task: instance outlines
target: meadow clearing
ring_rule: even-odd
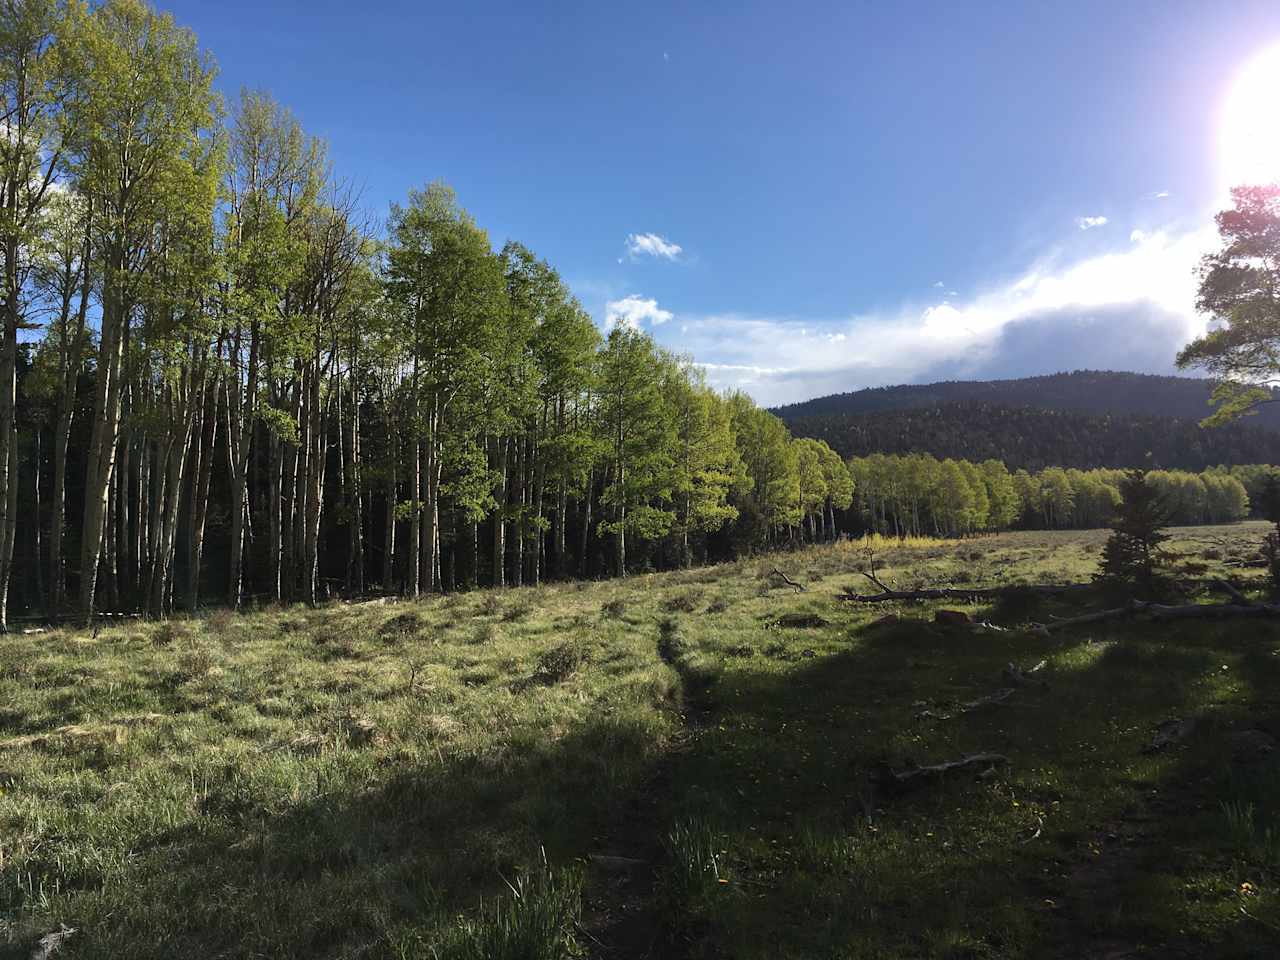
[[[0,956],[29,958],[45,935],[58,957],[428,958],[677,957],[1264,957],[1280,940],[1280,623],[1269,620],[1097,624],[1042,634],[1029,625],[1105,605],[1095,595],[1015,596],[994,604],[857,604],[836,599],[846,589],[866,592],[867,544],[849,542],[713,567],[609,581],[451,595],[428,600],[281,608],[0,638]],[[878,577],[896,587],[1082,582],[1094,571],[1104,530],[875,544]],[[1211,599],[1207,583],[1222,576],[1258,596],[1264,583],[1256,559],[1265,524],[1176,529],[1168,550],[1193,599]],[[908,789],[891,774],[981,753],[1004,757]],[[938,607],[964,610],[991,627],[932,623]],[[806,588],[787,587],[775,567]]]

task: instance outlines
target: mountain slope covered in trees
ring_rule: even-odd
[[[1226,463],[1280,463],[1280,433],[1250,421],[1205,429],[1195,420],[1127,413],[1095,413],[1055,410],[998,403],[956,402],[895,410],[788,417],[788,410],[780,411],[794,434],[824,440],[843,457],[864,457],[871,453],[931,453],[937,457],[1002,460],[1013,470],[1039,470],[1050,465],[1075,468],[1153,466],[1176,470],[1197,470]]]
[[[944,406],[960,403],[975,403],[1005,407],[1027,407],[1063,411],[1168,417],[1199,421],[1210,414],[1209,398],[1214,388],[1213,381],[1198,378],[1150,375],[1127,372],[1085,370],[1017,379],[985,381],[950,381],[917,385],[912,384],[873,388],[826,396],[778,408],[776,412],[788,422],[802,417],[845,415],[855,416],[890,411]],[[1263,406],[1249,420],[1250,424],[1280,429],[1280,406]]]
[[[1204,429],[1196,420],[1140,414],[1080,412],[982,402],[950,402],[945,404],[863,412],[788,417],[789,410],[781,411],[793,433],[823,440],[845,458],[876,453],[928,453],[940,458],[1001,459],[1012,469],[1042,469],[1051,465],[1077,468],[1151,466],[1167,469],[1201,470],[1218,464],[1280,463],[1280,432],[1247,423]]]

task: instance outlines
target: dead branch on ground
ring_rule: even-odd
[[[787,575],[775,567],[770,574],[771,577],[775,576],[781,579],[787,585],[793,588],[796,593],[805,592],[806,588],[802,585],[793,580]]]
[[[991,753],[981,753],[964,757],[957,760],[926,766],[913,765],[901,770],[895,770],[887,764],[882,764],[875,773],[875,780],[879,785],[898,791],[904,791],[937,781],[952,773],[968,770],[980,770],[982,775],[986,775],[997,767],[1009,763],[1008,758],[1003,755]]]
[[[882,591],[878,594],[857,594],[850,589],[836,596],[838,600],[849,602],[874,603],[893,601],[913,601],[959,599],[997,599],[1013,594],[1024,593],[1039,596],[1055,596],[1095,589],[1093,584],[1051,584],[1011,585],[996,587],[950,588],[937,588],[901,591],[890,588],[873,575],[864,571],[861,573]]]
[[[1171,605],[1134,600],[1125,606],[1097,611],[1077,616],[1034,625],[1036,630],[1046,635],[1067,627],[1126,619],[1144,619],[1157,622],[1190,619],[1263,618],[1280,616],[1280,604],[1268,604],[1251,602],[1222,604],[1193,604]]]

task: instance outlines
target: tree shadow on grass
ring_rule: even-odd
[[[1246,638],[1226,624],[1119,625],[1053,640],[1026,631],[978,632],[909,621],[853,631],[847,652],[764,670],[728,661],[714,689],[714,720],[676,767],[672,817],[716,824],[727,878],[688,929],[684,947],[692,955],[733,957],[820,956],[1053,957],[1121,956],[1162,949],[1191,956],[1243,956],[1267,943],[1268,930],[1226,913],[1201,910],[1186,891],[1173,891],[1189,851],[1221,867],[1216,837],[1195,833],[1193,822],[1211,802],[1206,763],[1223,770],[1222,737],[1276,696],[1271,662],[1248,652],[1259,636],[1275,648],[1280,630],[1262,623]],[[876,770],[945,761],[988,751],[1009,757],[1007,768],[960,774],[908,793],[876,786]],[[1160,719],[1200,716],[1197,735],[1162,752],[1143,753]],[[1050,666],[996,706],[965,707],[1009,685],[1005,664],[1028,668],[1043,658]],[[1223,660],[1247,674],[1240,686],[1222,686]]]
[[[65,885],[3,956],[26,957],[37,934],[64,922],[80,930],[63,951],[65,957],[430,957],[429,947],[482,894],[499,895],[514,872],[546,855],[558,865],[600,849],[632,815],[634,797],[661,781],[662,809],[632,825],[646,852],[659,848],[666,824],[711,824],[721,878],[698,904],[662,901],[667,938],[651,955],[743,957],[811,956],[1066,957],[1127,955],[1261,956],[1273,934],[1239,913],[1235,890],[1222,888],[1224,850],[1217,839],[1223,795],[1273,813],[1265,765],[1242,769],[1224,748],[1227,736],[1280,715],[1280,632],[1271,624],[1118,625],[1052,640],[1022,631],[980,632],[913,621],[854,629],[833,615],[849,644],[843,652],[809,659],[726,661],[699,704],[699,730],[680,750],[665,758],[642,714],[598,708],[558,738],[543,730],[523,731],[492,750],[463,757],[383,750],[369,766],[317,763],[311,799],[268,808],[246,771],[228,762],[201,786],[191,814],[122,853],[123,864],[39,862],[34,872],[65,877]],[[876,770],[948,760],[979,752],[1003,753],[1010,763],[989,777],[972,772],[898,794],[875,785]],[[965,707],[1006,686],[1005,664],[1029,667],[1044,658],[1050,667],[997,706]],[[1158,753],[1143,754],[1158,721],[1198,717],[1194,734]],[[805,641],[761,633],[781,657],[794,655]]]
[[[111,871],[109,883],[89,864],[47,863],[45,872],[63,877],[60,893],[26,922],[0,956],[26,958],[39,935],[64,923],[78,930],[58,956],[84,958],[431,956],[430,945],[453,927],[457,914],[475,910],[479,897],[503,894],[507,882],[542,859],[558,866],[591,851],[615,809],[651,776],[659,758],[650,725],[601,712],[558,737],[522,735],[491,751],[469,757],[411,761],[389,751],[362,783],[338,776],[313,799],[278,809],[265,808],[246,771],[229,764],[203,785],[192,816],[127,851],[128,863]]]

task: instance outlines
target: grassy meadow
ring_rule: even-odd
[[[1280,622],[1099,623],[1045,635],[1030,624],[1111,604],[1098,595],[971,605],[839,602],[841,591],[874,592],[859,572],[873,555],[879,577],[897,588],[1084,581],[1094,571],[1105,532],[1014,533],[956,542],[847,543],[684,572],[399,602],[296,607],[0,638],[0,957],[28,958],[49,933],[58,958],[216,958],[895,957],[1273,957],[1280,926]],[[1173,567],[1188,584],[1229,576],[1245,592],[1263,589],[1255,559],[1266,527],[1254,523],[1174,530]],[[979,754],[1007,758],[899,790],[884,773]],[[935,625],[940,607],[963,610],[990,626]],[[806,587],[801,593],[770,573],[776,567]],[[1193,585],[1191,599],[1222,599]]]

